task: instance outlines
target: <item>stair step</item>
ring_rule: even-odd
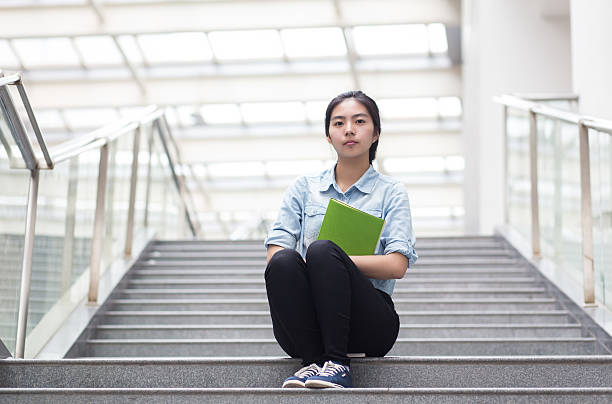
[[[566,310],[544,311],[501,311],[493,312],[471,311],[444,311],[414,312],[398,310],[401,324],[530,324],[561,324],[576,323],[575,319]],[[107,311],[102,318],[103,324],[200,324],[204,325],[211,324],[271,324],[269,311],[263,311]]]
[[[405,278],[396,280],[396,287],[408,287],[413,290],[426,289],[431,289],[433,285],[437,288],[455,288],[459,287],[470,288],[501,288],[534,287],[543,285],[542,280],[534,277],[498,277],[494,278],[468,277],[456,278],[446,277],[444,278],[411,279]],[[213,286],[219,288],[257,288],[262,289],[266,286],[262,275],[260,279],[237,278],[229,280],[221,278],[213,279],[195,279],[191,278],[177,279],[127,279],[127,287],[132,288],[167,288],[174,289],[178,287],[183,288],[198,289],[202,289]]]
[[[595,404],[612,401],[612,388],[559,388],[400,388],[332,389],[315,390],[311,389],[235,388],[220,389],[194,388],[157,388],[141,389],[119,388],[63,389],[10,389],[0,390],[0,401],[13,402],[45,402],[78,403],[97,401],[107,403],[144,402],[153,404],[178,403],[203,403],[226,404],[282,402],[291,404],[329,402],[339,403],[372,402],[382,402],[392,404],[409,402],[417,404],[422,403],[485,402],[493,404],[510,402],[520,404],[543,403],[548,402],[558,404],[570,403]]]
[[[261,270],[263,272],[266,266],[265,257],[260,259],[252,260],[253,259],[235,260],[221,259],[199,260],[166,260],[162,258],[156,259],[139,260],[135,266],[135,268],[142,269],[170,269],[168,270],[196,268],[207,269],[245,269],[252,268]]]
[[[265,259],[266,255],[266,251],[261,245],[256,249],[243,249],[236,251],[229,248],[224,250],[217,248],[211,250],[195,251],[191,250],[181,251],[147,250],[141,257],[141,259],[157,259],[172,260],[177,259],[181,260],[186,259],[213,259],[226,258],[239,260],[242,259]],[[438,256],[451,257],[472,257],[477,256],[496,257],[500,258],[515,257],[517,254],[510,250],[502,248],[474,249],[423,248],[419,247],[419,257],[433,257]]]
[[[442,338],[438,339],[398,338],[389,354],[401,356],[422,355],[449,356],[464,355],[594,355],[605,353],[595,338],[578,337],[576,338]],[[141,357],[145,356],[158,357],[212,357],[277,356],[285,354],[275,339],[224,339],[120,339],[116,340],[106,339],[87,339],[87,348],[89,356],[104,357]]]
[[[476,256],[470,257],[438,257],[440,256],[430,257],[425,256],[423,259],[419,258],[415,264],[414,267],[450,265],[454,267],[459,266],[465,266],[472,265],[470,266],[481,265],[485,266],[500,265],[515,266],[522,263],[521,259],[514,257],[508,258],[480,257]]]
[[[182,324],[180,325],[101,325],[96,328],[96,339],[177,339],[184,338],[188,339],[221,338],[273,338],[272,325],[211,325],[205,326],[193,324]],[[513,337],[518,338],[541,337],[581,337],[583,333],[582,328],[576,324],[561,325],[557,324],[541,325],[476,325],[422,324],[424,325],[401,325],[399,334],[399,338],[492,338]]]
[[[253,387],[262,388],[279,387],[283,379],[300,367],[299,360],[278,358],[222,358],[116,359],[88,359],[2,361],[0,365],[0,387],[5,388],[90,388],[102,386],[109,388],[158,388],[163,387],[186,388],[246,388]],[[508,357],[500,356],[495,357],[454,357],[360,358],[352,360],[351,371],[355,385],[361,387],[408,388],[541,387],[612,387],[612,356],[522,356]]]
[[[265,258],[257,259],[241,259],[237,260],[229,259],[195,259],[191,260],[181,259],[166,259],[162,256],[158,258],[140,260],[137,265],[138,268],[161,268],[165,267],[174,268],[180,267],[183,268],[196,267],[205,268],[216,267],[221,268],[225,267],[240,268],[247,268],[251,267],[260,268],[265,268],[266,264]],[[443,266],[443,265],[455,267],[462,266],[490,266],[494,265],[499,266],[514,266],[522,262],[517,258],[468,257],[425,257],[420,259],[414,264],[414,268],[428,266]]]
[[[554,298],[531,299],[417,299],[395,298],[394,303],[396,310],[422,311],[457,310],[479,310],[484,311],[509,310],[554,310],[558,308],[558,304]],[[220,310],[265,310],[269,308],[267,299],[119,299],[110,301],[111,309],[117,311],[156,310],[154,311],[173,310],[197,311]]]
[[[528,268],[519,266],[515,266],[508,268],[494,266],[489,267],[460,267],[456,268],[450,267],[430,267],[420,268],[416,267],[408,269],[405,276],[420,276],[424,275],[439,276],[450,276],[455,275],[470,276],[491,276],[495,275],[518,276],[528,276],[533,273]]]
[[[250,269],[191,269],[175,268],[153,269],[141,269],[137,266],[130,274],[130,279],[178,279],[187,277],[192,279],[207,278],[229,278],[262,279],[264,275],[264,268]],[[413,278],[447,277],[484,277],[488,278],[501,277],[514,277],[529,276],[533,274],[526,269],[518,268],[502,268],[495,267],[491,268],[417,268],[408,270],[404,278]]]
[[[263,240],[162,240],[157,240],[148,248],[155,249],[215,249],[213,250],[251,248],[255,249],[264,248]],[[416,241],[415,248],[475,248],[479,249],[484,248],[502,248],[506,247],[505,242],[500,239],[493,237],[484,236],[470,237],[463,236],[459,237],[419,237]]]
[[[547,297],[548,293],[545,288],[531,288],[465,289],[446,289],[412,290],[404,288],[396,288],[393,293],[393,298],[415,298],[419,297],[440,298],[483,298],[504,297],[521,298],[530,299]],[[115,292],[114,296],[118,298],[169,299],[175,298],[180,296],[190,298],[266,298],[266,291],[263,289],[125,289]]]

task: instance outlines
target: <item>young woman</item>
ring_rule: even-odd
[[[339,94],[328,105],[325,118],[325,129],[327,140],[337,153],[337,164],[321,173],[297,179],[286,192],[277,219],[266,240],[268,266],[264,273],[275,338],[286,353],[295,358],[301,358],[303,367],[284,381],[283,387],[352,387],[348,353],[364,353],[368,356],[383,356],[393,347],[399,331],[399,320],[391,298],[395,283],[416,260],[409,202],[405,188],[400,182],[375,171],[371,164],[375,157],[381,129],[378,107],[372,99],[359,90]],[[366,212],[383,218],[386,222],[374,255],[362,256],[349,256],[332,241],[316,240],[330,198],[334,198]]]

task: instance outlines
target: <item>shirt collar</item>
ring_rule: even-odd
[[[379,174],[376,171],[370,163],[368,170],[360,177],[358,181],[352,185],[362,192],[366,194],[371,193],[376,183],[376,180]],[[335,189],[339,191],[339,188],[336,183],[335,178],[335,170],[336,164],[331,168],[324,172],[321,178],[320,185],[320,191],[322,192],[328,190],[330,186],[334,186]]]

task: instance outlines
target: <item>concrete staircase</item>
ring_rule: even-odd
[[[189,402],[302,402],[306,401],[425,402],[593,402],[612,401],[612,359],[610,338],[500,238],[434,238],[418,240],[417,250],[421,258],[396,285],[393,297],[402,323],[398,341],[388,357],[353,359],[352,371],[357,389],[341,391],[278,390],[283,379],[300,367],[298,361],[286,357],[273,338],[263,278],[265,252],[260,241],[222,242],[157,242],[150,245],[104,305],[64,361],[10,361],[0,364],[0,400],[73,402],[88,401]]]

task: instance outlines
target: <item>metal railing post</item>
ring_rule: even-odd
[[[588,129],[583,122],[579,122],[578,126],[579,130],[580,168],[581,200],[581,216],[582,238],[582,256],[584,276],[584,304],[591,305],[595,303],[594,288],[594,265],[593,228],[592,205],[591,189],[590,166],[590,155]]]
[[[541,255],[540,238],[539,207],[538,202],[539,198],[538,193],[538,173],[537,166],[538,162],[537,137],[537,120],[536,113],[531,110],[529,111],[530,145],[529,149],[530,155],[530,186],[531,222],[532,252],[534,257],[538,257]]]
[[[124,255],[131,257],[134,231],[134,220],[135,206],[138,171],[140,143],[140,138],[142,130],[142,126],[138,126],[137,130],[134,132],[132,164],[131,170],[130,189],[128,209]]]
[[[99,173],[98,171],[97,191],[96,204],[90,261],[90,281],[88,299],[88,303],[97,303],[100,272],[101,257],[103,246],[105,205],[106,193],[106,187],[108,167],[109,144],[107,143],[100,148]]]
[[[26,223],[24,244],[19,304],[16,341],[16,349],[15,358],[24,358],[25,344],[31,279],[32,269],[32,262],[35,232],[39,178],[39,169],[31,170],[26,218]]]

